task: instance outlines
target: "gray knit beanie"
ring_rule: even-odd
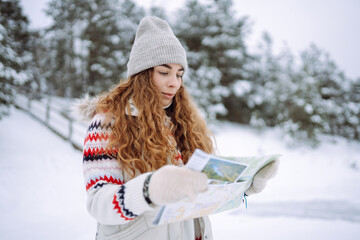
[[[169,25],[163,20],[157,17],[147,16],[141,20],[137,30],[134,43],[131,51],[129,60],[127,64],[127,78],[142,71],[162,64],[173,63],[180,64],[186,71],[187,67],[187,62],[185,50],[182,46],[178,39],[177,39]]]

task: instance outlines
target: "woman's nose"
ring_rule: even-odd
[[[178,79],[177,74],[172,74],[170,77],[168,84],[168,86],[173,88],[178,86],[179,83]]]

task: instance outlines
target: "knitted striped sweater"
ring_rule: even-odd
[[[89,212],[99,223],[112,225],[128,223],[144,212],[154,210],[144,199],[143,192],[143,187],[146,176],[151,173],[139,174],[131,179],[120,167],[116,159],[116,151],[107,147],[112,126],[104,124],[105,114],[96,114],[93,118],[88,129],[84,143],[83,162],[83,171],[86,184],[87,198],[87,208]],[[179,166],[183,163],[180,155],[177,158]]]

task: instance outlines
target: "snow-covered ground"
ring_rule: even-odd
[[[247,211],[243,206],[238,210],[211,216],[215,239],[360,239],[360,233],[360,166],[360,143],[347,141],[341,138],[324,138],[324,142],[316,150],[302,145],[292,149],[287,147],[281,135],[277,130],[269,129],[263,132],[235,124],[223,123],[218,126],[216,137],[220,155],[241,155],[245,156],[278,153],[282,154],[280,171],[276,178],[271,181],[263,193],[249,197]],[[94,239],[97,224],[87,213],[85,207],[85,191],[82,173],[82,153],[74,150],[70,144],[61,139],[23,112],[12,108],[11,115],[0,121],[0,149],[1,153],[0,166],[0,238],[5,240],[24,239],[74,239],[81,240]]]
[[[85,197],[84,182],[82,176],[82,156],[81,152],[74,150],[72,146],[51,132],[45,127],[21,111],[12,108],[11,115],[0,121],[0,150],[1,154],[0,165],[0,225],[1,239],[7,240],[24,239],[55,239],[94,239],[96,224],[88,215],[85,208]]]

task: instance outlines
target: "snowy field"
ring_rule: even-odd
[[[239,125],[224,123],[219,125],[216,136],[220,155],[241,155],[246,156],[277,153],[282,154],[279,175],[271,181],[263,193],[248,198],[248,210],[244,209],[244,205],[238,210],[211,216],[215,240],[230,239],[300,239],[360,239],[360,143],[347,141],[341,138],[324,138],[323,143],[315,149],[304,146],[289,149],[283,141],[284,137],[277,130],[269,129],[263,132]],[[85,191],[82,173],[82,154],[22,111],[12,109],[11,115],[0,121],[0,149],[1,153],[0,166],[0,239],[9,240],[21,239],[36,240],[58,240],[70,239],[83,240],[94,239],[96,223],[87,213],[85,207]]]

